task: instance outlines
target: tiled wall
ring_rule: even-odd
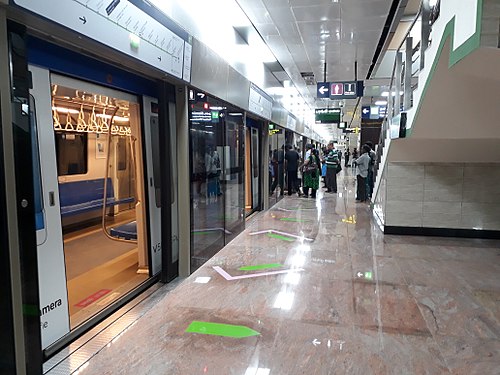
[[[483,0],[483,10],[481,26],[481,45],[487,47],[500,47],[500,37],[499,33],[500,21],[500,2],[497,0]]]
[[[401,163],[391,162],[387,165],[386,182],[385,225],[392,226],[437,228],[500,230],[500,163],[488,164],[461,164]]]

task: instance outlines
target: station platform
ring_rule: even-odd
[[[317,199],[286,197],[269,210],[253,217],[240,235],[197,271],[174,288],[161,287],[140,303],[146,306],[119,329],[108,332],[101,348],[84,361],[78,361],[81,352],[76,351],[67,358],[66,371],[88,375],[121,374],[206,374],[227,375],[365,374],[499,374],[500,360],[500,241],[488,240],[383,235],[373,219],[369,205],[354,202],[355,180],[350,169],[340,172],[338,194],[319,193]],[[63,374],[62,370],[55,365],[48,374]]]

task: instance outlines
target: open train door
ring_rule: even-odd
[[[162,170],[175,171],[177,163],[176,142],[176,130],[175,121],[176,117],[175,102],[169,95],[165,95],[165,102],[162,108],[157,99],[145,96],[143,98],[143,111],[144,135],[147,177],[146,186],[148,199],[150,240],[150,257],[151,261],[150,268],[152,277],[164,271],[166,275],[166,279],[171,280],[178,275],[178,260],[179,256],[178,237],[178,197],[175,179],[169,178],[170,184],[162,187]],[[170,207],[164,207],[163,218],[164,219],[166,212],[170,212],[168,224],[162,219],[162,194],[168,194],[163,199]],[[169,235],[165,236],[165,228],[161,225],[169,225]],[[166,237],[170,237],[168,243],[164,243]],[[164,116],[159,116],[163,107]],[[161,120],[169,123],[162,125]],[[165,168],[165,163],[169,163],[169,167]],[[164,126],[169,129],[160,129]]]
[[[32,126],[36,131],[33,135],[34,154],[35,180],[35,211],[36,218],[39,282],[42,347],[44,349],[65,335],[70,331],[69,311],[62,229],[61,223],[56,158],[56,150],[52,118],[50,75],[48,69],[32,66],[28,66],[32,75],[33,87],[30,91],[30,107]]]
[[[158,100],[150,97],[143,97],[144,129],[144,134],[146,161],[147,189],[149,216],[150,246],[150,259],[151,257],[150,271],[153,276],[161,272],[162,262],[161,219],[161,177],[160,173],[159,132]]]

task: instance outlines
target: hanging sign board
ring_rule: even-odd
[[[342,112],[343,111],[339,108],[323,108],[319,109],[315,109],[315,119],[316,123],[327,124],[335,123],[339,123],[341,118]]]
[[[358,97],[362,97],[364,93],[364,85],[363,81],[340,81],[338,82],[321,82],[317,83],[317,98],[326,98],[338,100],[343,99],[355,99]]]

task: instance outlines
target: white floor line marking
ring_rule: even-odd
[[[251,235],[255,235],[266,234],[271,232],[271,230],[265,230],[261,231],[248,233]]]
[[[270,230],[265,230],[256,232],[252,232],[248,234],[251,235],[258,235],[263,234],[272,233],[280,235],[288,236],[296,239],[308,241],[313,241],[313,239],[305,237],[292,234],[291,233],[283,232],[277,230],[269,229]]]
[[[302,239],[308,241],[313,241],[313,239],[307,238],[302,236],[298,236],[293,234],[288,233],[275,230],[271,230],[272,233],[288,236],[293,237],[298,239]]]
[[[230,281],[249,278],[253,278],[272,275],[288,273],[293,272],[300,272],[305,270],[301,268],[283,270],[266,272],[262,273],[258,273],[242,275],[238,276],[232,276],[219,266],[213,266],[214,271],[215,270],[223,277],[227,280]]]

